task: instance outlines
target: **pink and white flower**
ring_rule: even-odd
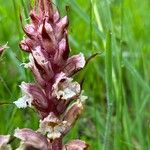
[[[12,149],[10,145],[8,143],[10,139],[10,135],[0,135],[0,150],[11,150]]]
[[[49,150],[48,147],[48,142],[46,137],[40,133],[33,131],[30,129],[16,129],[15,132],[14,136],[19,139],[21,140],[20,146],[19,146],[17,150],[29,150],[33,149],[44,150]]]

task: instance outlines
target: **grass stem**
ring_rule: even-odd
[[[112,96],[113,98],[112,93],[112,58],[111,43],[111,39],[112,35],[111,31],[109,31],[107,37],[106,47],[105,56],[105,74],[106,86],[107,102],[107,109],[106,126],[104,138],[104,145],[103,150],[110,150],[110,139],[111,127],[112,123],[111,120],[113,107]]]

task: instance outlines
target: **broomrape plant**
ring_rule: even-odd
[[[34,107],[37,111],[39,115],[40,119],[39,124],[39,129],[35,131],[26,128],[22,129],[16,129],[14,133],[15,137],[21,140],[20,145],[16,150],[83,150],[88,149],[88,145],[84,141],[78,140],[73,140],[63,145],[63,138],[70,130],[82,112],[83,108],[83,104],[87,97],[83,95],[83,92],[79,83],[73,80],[73,75],[79,71],[84,67],[86,62],[83,54],[82,53],[69,57],[70,50],[68,40],[68,20],[67,16],[61,18],[59,12],[52,6],[52,1],[48,0],[38,0],[38,4],[35,4],[34,8],[30,13],[30,23],[25,26],[26,27],[22,26],[26,36],[20,43],[20,48],[25,52],[29,53],[29,62],[23,65],[26,68],[30,68],[36,80],[36,83],[26,83],[23,81],[20,86],[22,93],[22,97],[13,103],[19,108]],[[7,144],[9,141],[9,136],[0,136],[0,150],[11,149],[11,145]],[[1,54],[4,48],[0,48],[0,52]]]

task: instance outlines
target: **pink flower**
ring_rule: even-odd
[[[26,108],[27,106],[31,107],[31,105],[34,105],[36,107],[41,107],[43,109],[47,109],[48,105],[48,102],[46,97],[41,88],[34,84],[22,82],[20,86],[21,90],[22,90],[23,96],[16,101],[14,103],[20,108]]]
[[[50,139],[56,140],[54,139],[61,138],[66,135],[71,128],[74,124],[80,115],[83,109],[83,106],[81,102],[82,101],[81,99],[76,102],[72,104],[68,110],[60,117],[62,118],[59,118],[52,112],[46,117],[42,120],[40,122],[40,126],[38,131],[45,135],[48,135],[46,136]]]
[[[62,150],[88,150],[89,148],[88,143],[87,145],[84,141],[78,140],[73,140],[64,145]]]
[[[80,90],[80,86],[78,82],[72,82],[73,79],[71,78],[66,77],[66,75],[62,72],[56,76],[55,82],[52,87],[52,96],[56,97],[59,100],[68,100],[76,98],[80,93],[81,89]]]
[[[22,93],[22,97],[13,103],[15,103],[17,107],[22,108],[30,107],[34,106],[39,114],[40,118],[40,124],[39,128],[37,132],[27,129],[16,130],[15,135],[17,138],[21,139],[21,143],[20,148],[27,150],[31,149],[48,150],[82,150],[87,149],[87,145],[83,141],[77,140],[70,142],[63,147],[62,140],[64,136],[68,133],[82,112],[83,108],[83,102],[87,97],[83,96],[79,82],[73,81],[73,75],[77,72],[84,68],[86,62],[83,54],[81,53],[71,56],[69,55],[70,51],[68,39],[68,19],[66,15],[61,19],[59,12],[53,8],[51,0],[38,0],[38,8],[37,6],[31,11],[30,16],[31,22],[24,27],[23,29],[26,35],[25,39],[21,40],[20,47],[24,51],[29,53],[29,63],[23,63],[25,68],[30,68],[37,82],[36,84],[23,82],[20,86]]]
[[[51,112],[47,117],[40,121],[40,127],[38,131],[40,131],[42,134],[47,135],[48,138],[54,140],[59,138],[62,137],[62,134],[63,136],[65,132],[68,128],[67,121],[63,121],[56,117],[54,113]]]
[[[85,64],[85,59],[83,54],[81,53],[77,55],[75,55],[73,56],[68,59],[63,69],[63,72],[67,75],[65,76],[70,76],[74,74],[81,69],[84,68]]]
[[[0,150],[11,150],[11,146],[8,144],[10,137],[10,135],[0,135]]]
[[[37,132],[35,132],[30,129],[16,129],[15,132],[14,136],[17,138],[19,138],[21,141],[19,148],[16,150],[28,150],[32,149],[45,150],[49,150],[48,147],[48,141],[46,137],[41,134]]]

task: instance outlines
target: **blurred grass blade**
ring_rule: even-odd
[[[104,146],[103,150],[110,150],[110,142],[112,122],[111,117],[112,117],[113,103],[112,86],[112,48],[111,44],[112,38],[111,40],[112,36],[112,34],[110,30],[107,35],[107,40],[105,54],[105,74],[106,86],[107,102],[107,111],[106,126],[104,138]]]
[[[143,90],[149,93],[150,92],[150,88],[148,84],[145,82],[137,71],[131,64],[131,63],[128,62],[128,60],[124,59],[123,60],[125,66],[130,72],[139,85],[140,86],[141,86]]]

